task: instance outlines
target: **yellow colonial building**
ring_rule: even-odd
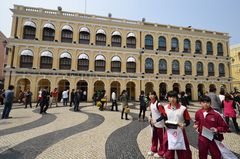
[[[233,78],[232,82],[232,86],[235,90],[236,89],[240,90],[240,44],[236,44],[238,45],[234,45],[230,47],[230,55],[232,59],[232,66],[231,64],[232,72],[232,78]]]
[[[87,91],[87,99],[90,101],[94,92],[98,90],[105,90],[109,98],[112,91],[116,90],[118,96],[123,89],[127,89],[129,96],[132,100],[137,100],[141,90],[145,90],[146,93],[152,90],[156,91],[161,98],[170,90],[186,91],[193,100],[197,100],[199,95],[208,90],[211,85],[216,87],[219,92],[221,86],[230,91],[231,87],[231,80],[229,50],[229,37],[228,33],[224,33],[204,30],[187,27],[183,27],[145,22],[145,20],[137,21],[114,18],[110,16],[106,17],[72,12],[64,12],[59,6],[58,10],[53,10],[14,5],[12,21],[12,28],[8,52],[8,65],[6,69],[5,88],[10,84],[16,85],[15,93],[30,87],[36,100],[39,88],[48,87],[49,91],[58,88],[60,92],[67,88],[74,89],[79,88]]]

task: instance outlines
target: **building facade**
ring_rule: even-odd
[[[231,46],[230,49],[230,55],[232,59],[232,66],[231,64],[232,72],[232,78],[233,78],[232,82],[232,86],[234,89],[234,90],[238,89],[236,90],[240,90],[240,44],[236,44],[238,45]]]
[[[6,49],[8,48],[6,48],[8,41],[8,40],[4,34],[0,31],[0,89],[4,88],[3,87],[4,79],[4,68],[7,64],[7,58]]]
[[[6,86],[13,83],[16,87],[16,93],[29,87],[33,93],[34,98],[36,99],[38,90],[43,87],[47,87],[51,90],[58,87],[60,92],[67,88],[74,89],[79,88],[87,91],[87,99],[90,101],[95,90],[105,90],[109,98],[112,91],[116,90],[118,96],[122,90],[127,89],[130,99],[137,100],[141,90],[145,90],[146,93],[152,90],[156,91],[160,97],[164,96],[168,90],[186,91],[193,100],[197,100],[199,95],[208,90],[210,86],[215,86],[219,91],[221,86],[228,90],[231,90],[231,79],[229,51],[229,35],[226,33],[215,32],[187,27],[181,27],[151,23],[143,21],[137,21],[77,13],[67,12],[60,10],[53,10],[15,5],[12,10],[13,14],[11,37],[9,46],[10,48],[6,79]]]

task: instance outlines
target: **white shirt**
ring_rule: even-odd
[[[150,105],[150,109],[152,114],[152,118],[154,122],[155,121],[159,118],[161,117],[161,115],[158,109],[158,106],[156,106],[157,102],[156,100],[155,103],[151,103]],[[164,126],[164,120],[161,120],[161,121],[154,124],[155,127],[159,128],[163,128]],[[160,103],[159,104],[160,106]]]
[[[40,89],[38,97],[42,97],[42,91]]]
[[[116,93],[114,92],[112,92],[112,96],[111,94],[112,100],[116,100]]]
[[[62,96],[64,98],[68,98],[68,91],[66,90],[67,91],[63,91]]]
[[[225,96],[223,95],[219,95],[220,101],[222,102],[225,98]]]
[[[184,121],[184,112],[186,109],[187,108],[181,105],[180,108],[176,109],[177,108],[171,107],[169,109],[169,105],[165,105],[167,106],[164,106],[166,114],[167,114],[167,117],[169,121],[174,122],[180,123],[184,123],[185,119]]]

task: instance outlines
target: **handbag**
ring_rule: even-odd
[[[131,108],[127,107],[124,109],[124,113],[128,114],[130,111],[130,109]]]
[[[106,98],[102,98],[101,100],[102,102],[106,102],[108,100]]]

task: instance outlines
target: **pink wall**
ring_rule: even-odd
[[[7,64],[7,56],[5,54],[5,50],[3,42],[6,40],[7,42],[7,39],[1,31],[0,32],[0,80],[3,80],[4,78],[4,64]]]

